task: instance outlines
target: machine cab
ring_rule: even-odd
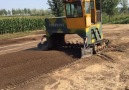
[[[78,29],[90,27],[91,25],[97,23],[97,22],[101,22],[101,13],[100,0],[65,0],[63,1],[65,5],[66,20],[67,26],[67,27],[71,29],[73,28],[74,30],[74,28]]]

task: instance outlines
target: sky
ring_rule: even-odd
[[[16,9],[20,8],[21,9],[27,8],[34,9],[34,8],[39,9],[48,9],[49,7],[47,3],[47,0],[0,0],[0,9],[2,9],[11,10],[12,8]],[[128,1],[129,1],[129,0],[128,0]]]
[[[34,8],[39,9],[48,9],[49,7],[47,4],[47,0],[0,0],[0,9],[2,9],[11,10],[12,8],[16,9],[20,8],[21,9],[27,8],[34,9]]]

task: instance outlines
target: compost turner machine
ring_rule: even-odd
[[[92,55],[97,53],[107,47],[108,41],[109,40],[103,39],[102,27],[101,22],[102,21],[101,16],[101,1],[99,0],[63,0],[64,5],[65,9],[66,16],[64,17],[63,17],[45,18],[46,35],[42,37],[41,41],[38,45],[38,48],[42,50],[51,50],[51,49],[59,46],[66,47],[70,47],[74,46],[76,47],[80,47],[81,51],[82,58],[91,56]],[[64,38],[66,34],[76,34],[78,35],[83,39],[83,43],[72,43],[66,42]]]

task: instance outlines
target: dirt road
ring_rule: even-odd
[[[35,49],[35,47],[30,49],[20,51],[7,54],[0,55],[0,86],[1,90],[2,88],[20,90],[124,90],[128,88],[129,86],[129,25],[103,25],[103,30],[105,38],[109,39],[111,42],[110,41],[110,46],[100,54],[99,55],[95,55],[91,57],[79,60],[80,55],[78,51],[79,50],[57,50],[59,51],[54,50],[47,52],[42,52]]]
[[[16,52],[30,48],[32,48],[36,46],[36,43],[40,42],[38,41],[32,41],[30,42],[19,44],[8,45],[6,46],[0,47],[0,55],[9,53]]]

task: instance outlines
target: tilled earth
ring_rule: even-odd
[[[55,69],[61,67],[59,66],[63,66],[76,60],[76,57],[75,59],[68,55],[63,52],[55,51],[43,52],[28,50],[24,50],[26,51],[22,51],[14,53],[2,55],[0,57],[0,62],[1,60],[0,67],[0,82],[1,80],[0,86],[3,87],[12,85],[17,84],[32,78],[40,75],[43,74],[47,73]]]
[[[47,51],[40,51],[35,48],[36,47],[28,49],[24,50],[25,49],[18,49],[23,51],[21,51],[5,54],[0,55],[0,89],[5,89],[26,90],[128,90],[129,88],[129,25],[103,25],[103,30],[104,36],[105,38],[110,40],[110,44],[108,48],[103,51],[102,53],[83,59],[79,59],[80,57],[80,50],[78,49],[63,49]],[[72,41],[74,41],[73,35],[72,37],[68,38]],[[25,47],[24,43],[22,47]]]

